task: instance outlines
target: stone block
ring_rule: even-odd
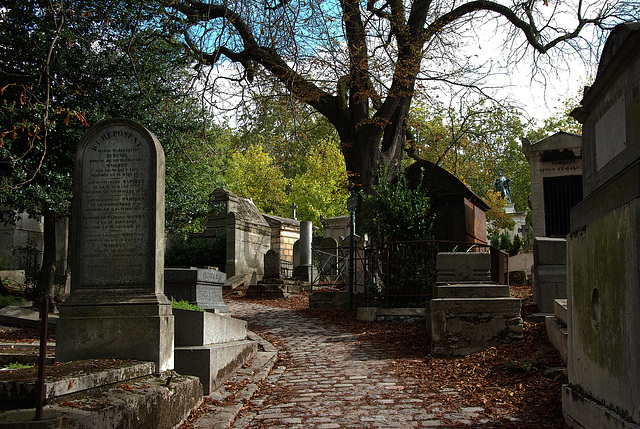
[[[313,309],[331,309],[348,308],[348,292],[314,292],[309,295],[309,307]]]
[[[554,314],[555,318],[562,322],[566,327],[568,324],[568,310],[567,299],[555,299],[554,302]]]
[[[403,308],[369,307],[359,307],[357,310],[357,319],[362,321],[375,322],[406,323],[423,323],[425,320],[425,308]]]
[[[56,360],[62,362],[74,360],[102,358],[130,359],[155,362],[155,372],[162,372],[173,368],[173,345],[174,321],[170,304],[158,306],[153,304],[147,305],[125,304],[127,305],[101,306],[61,307],[57,331]]]
[[[523,337],[522,320],[520,316],[521,303],[519,299],[507,298],[439,298],[431,300],[427,308],[427,330],[432,343],[432,353],[440,355],[464,355],[483,350],[489,347],[501,344],[521,341]]]
[[[567,326],[554,316],[545,316],[545,326],[548,337],[551,343],[556,349],[565,363],[568,359],[568,331]]]
[[[211,310],[220,313],[228,313],[228,308],[223,300],[222,293],[222,289],[226,281],[226,274],[217,270],[212,269],[190,268],[166,268],[164,272],[164,287],[165,295],[171,299],[178,301],[184,300],[205,310]]]
[[[475,284],[456,284],[452,285],[441,285],[435,286],[435,298],[490,298],[503,297],[508,298],[510,295],[510,289],[508,285]]]
[[[184,376],[169,372],[160,377],[146,376],[127,381],[128,389],[123,389],[119,383],[78,393],[68,398],[48,401],[44,409],[42,421],[34,421],[34,408],[23,408],[0,412],[0,428],[77,428],[106,429],[117,428],[142,429],[152,428],[167,429],[178,427],[188,416],[190,412],[202,402],[202,386],[196,377]],[[71,404],[66,403],[67,399]]]
[[[566,257],[567,245],[566,239],[562,238],[536,237],[534,239],[534,266],[551,265],[566,265],[567,261]]]
[[[175,321],[175,347],[190,346],[199,346],[203,345],[239,341],[246,339],[247,333],[247,323],[246,321],[208,312],[204,312],[189,310],[173,309]]]
[[[198,377],[203,387],[204,394],[207,395],[214,391],[240,367],[256,355],[257,351],[257,342],[248,340],[217,344],[211,344],[202,346],[180,347],[175,347],[175,370],[179,373]]]
[[[533,292],[533,298],[540,311],[544,313],[553,313],[555,299],[567,299],[567,265],[547,265],[545,266],[535,266],[533,275],[534,279]]]
[[[150,362],[125,363],[122,367],[116,367],[98,372],[85,374],[77,374],[64,378],[45,381],[45,398],[50,400],[61,396],[96,388],[116,383],[122,383],[135,378],[151,375],[154,370],[154,364]],[[36,382],[12,381],[0,381],[0,397],[6,400],[13,402],[26,401],[33,404],[36,397]]]
[[[491,282],[491,258],[489,253],[465,252],[442,252],[437,254],[436,266],[438,283],[486,282]]]

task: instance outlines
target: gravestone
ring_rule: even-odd
[[[266,252],[264,259],[264,275],[263,279],[277,279],[281,278],[280,253],[272,249]]]
[[[437,255],[436,263],[437,275],[434,299],[428,302],[426,308],[427,333],[430,340],[432,353],[440,355],[464,355],[502,344],[523,341],[523,322],[520,316],[521,300],[510,297],[509,286],[496,284],[491,281],[491,257],[489,253],[458,252],[442,252]]]
[[[56,360],[63,361],[97,358],[135,359],[154,362],[156,373],[173,369],[173,331],[174,321],[170,302],[163,293],[164,235],[164,155],[159,142],[148,130],[133,121],[125,119],[112,119],[101,122],[90,129],[79,144],[75,159],[74,186],[72,282],[70,295],[60,308],[60,319],[57,329]]]
[[[640,297],[640,22],[616,26],[611,32],[603,49],[596,79],[591,87],[586,89],[580,107],[571,114],[583,124],[583,200],[571,211],[571,232],[568,238],[568,356],[567,369],[568,383],[562,390],[563,412],[568,425],[583,428],[640,428],[640,313],[638,309]]]

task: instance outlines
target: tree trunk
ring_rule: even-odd
[[[55,270],[56,254],[56,222],[57,220],[55,212],[47,208],[44,212],[44,248],[42,264],[36,287],[39,296],[39,300],[46,299],[49,301],[49,311],[54,313],[56,309],[54,300],[53,287]]]

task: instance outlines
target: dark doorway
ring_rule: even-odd
[[[553,177],[548,177],[543,179],[546,230],[545,235],[549,237],[565,237],[570,231],[570,210],[583,199],[582,184],[582,175],[575,176]]]

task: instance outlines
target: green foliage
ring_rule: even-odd
[[[370,234],[373,241],[380,246],[388,239],[392,241],[415,240],[428,240],[433,238],[432,232],[434,220],[434,215],[431,210],[431,195],[423,189],[410,189],[406,176],[400,175],[397,179],[392,181],[382,180],[380,185],[374,186],[374,193],[370,195],[364,195],[363,199],[367,207],[367,215],[370,219],[363,227],[364,231]]]
[[[490,243],[492,247],[502,250],[511,254],[516,254],[522,250],[523,242],[519,235],[515,235],[513,241],[509,234],[505,232],[500,233],[496,232],[490,236]]]
[[[13,259],[10,255],[5,255],[7,256],[0,256],[0,271],[7,270],[14,270]]]
[[[298,206],[297,219],[310,220],[318,224],[321,217],[331,217],[346,214],[346,199],[348,198],[347,179],[343,158],[337,143],[333,138],[328,137],[313,143],[307,142],[309,152],[297,158],[287,158],[288,164],[280,164],[275,156],[269,153],[265,147],[260,144],[255,144],[242,151],[231,155],[227,172],[225,176],[226,188],[240,196],[252,199],[255,205],[264,213],[287,217],[291,217],[291,207],[294,203]]]
[[[178,309],[204,312],[204,310],[198,306],[196,305],[191,304],[187,301],[183,300],[179,301],[171,300],[172,308]]]
[[[172,267],[186,267],[190,266],[201,267],[213,266],[224,272],[226,261],[226,236],[220,235],[206,239],[189,235],[185,238],[178,236],[173,239],[172,244],[165,255],[165,266]]]
[[[2,308],[8,306],[18,305],[22,303],[23,302],[22,298],[16,296],[10,295],[3,295],[1,296],[0,297],[0,308]]]
[[[34,365],[27,364],[23,364],[18,362],[14,362],[7,365],[4,369],[15,370],[32,368],[33,366]]]
[[[520,139],[524,136],[529,125],[521,119],[520,111],[511,106],[504,106],[484,100],[474,101],[462,104],[456,109],[438,104],[429,106],[424,103],[418,103],[412,111],[409,122],[414,132],[414,141],[410,142],[409,151],[442,167],[453,174],[483,198],[490,198],[489,191],[493,191],[494,181],[500,171],[511,180],[512,199],[518,212],[528,210],[528,199],[530,192],[530,177],[529,164],[521,149]]]

